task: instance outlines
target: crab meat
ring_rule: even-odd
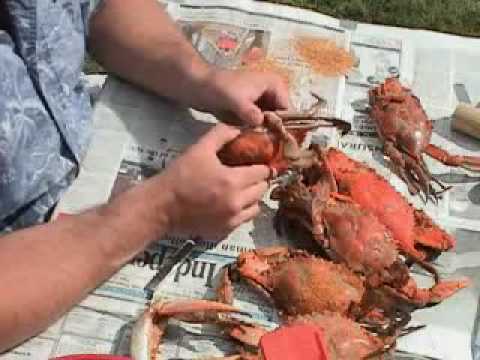
[[[393,169],[400,178],[407,184],[409,191],[413,194],[423,193],[426,201],[431,200],[438,201],[438,196],[449,188],[433,177],[423,158],[424,153],[448,166],[462,167],[472,171],[480,171],[480,157],[451,155],[444,150],[430,143],[433,129],[432,121],[428,117],[418,97],[413,94],[410,89],[403,87],[397,78],[387,78],[384,83],[369,91],[370,115],[376,125],[378,134],[384,145],[384,152],[391,160]],[[433,189],[435,184],[439,186],[440,190]]]

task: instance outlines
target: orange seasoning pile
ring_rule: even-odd
[[[355,61],[354,57],[344,49],[338,47],[333,40],[305,37],[300,37],[295,40],[294,45],[296,51],[305,62],[309,64],[314,72],[327,76],[338,76],[347,74],[351,70],[354,65]]]

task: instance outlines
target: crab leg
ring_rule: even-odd
[[[345,131],[350,129],[351,124],[341,119],[335,117],[325,116],[304,116],[293,117],[286,115],[280,115],[280,116],[284,122],[284,126],[287,128],[304,127],[311,128],[311,129],[319,127],[330,127],[335,126]]]
[[[130,349],[130,354],[134,360],[155,360],[159,344],[167,326],[168,319],[171,317],[182,321],[194,323],[213,323],[220,322],[219,313],[240,313],[240,310],[230,305],[222,303],[204,300],[181,300],[172,302],[156,303],[152,304],[143,314],[135,324],[133,328]]]
[[[391,141],[386,141],[384,147],[384,152],[391,160],[392,165],[397,175],[407,184],[409,192],[413,195],[417,194],[427,187],[426,185],[420,183],[420,178],[424,177],[416,173],[414,177],[411,170],[410,171],[411,166],[407,166],[407,159],[394,145]]]
[[[258,347],[260,340],[262,336],[269,332],[268,330],[262,327],[251,324],[239,324],[232,327],[228,333],[231,337],[245,345],[253,347]]]
[[[336,117],[315,115],[327,105],[327,101],[312,91],[311,94],[317,101],[305,112],[295,112],[284,110],[275,111],[276,115],[281,118],[284,123],[285,128],[292,129],[305,129],[312,130],[321,127],[330,127],[334,126],[341,130],[343,136],[351,130],[351,124],[343,120],[335,118]]]
[[[454,155],[450,155],[446,150],[442,149],[435,145],[430,144],[426,147],[425,151],[429,156],[435,159],[448,166],[461,167],[473,171],[480,171],[480,157],[466,156]]]

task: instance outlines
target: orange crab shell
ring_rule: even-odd
[[[371,107],[371,115],[378,125],[377,127],[379,135],[382,139],[388,139],[393,138],[400,144],[401,144],[413,155],[421,154],[430,143],[433,126],[422,106],[419,99],[411,94],[410,89],[403,87],[397,78],[387,78],[384,83],[369,91],[369,99]],[[418,136],[412,136],[412,130],[417,132]],[[395,120],[399,118],[403,121]]]
[[[336,264],[311,256],[298,253],[291,258],[286,257],[280,260],[268,259],[259,251],[251,251],[240,255],[238,261],[238,269],[242,277],[260,285],[270,293],[277,307],[284,313],[289,315],[308,314],[323,311],[338,312],[347,315],[351,306],[360,303],[365,291],[363,281],[343,265]]]
[[[272,199],[279,201],[279,210],[277,214],[277,225],[281,225],[286,220],[297,227],[305,227],[306,231],[312,233],[314,239],[323,249],[328,250],[330,257],[337,261],[344,262],[351,270],[368,275],[385,273],[398,259],[398,252],[397,247],[388,229],[370,212],[364,209],[347,196],[333,192],[331,181],[326,181],[328,170],[324,168],[314,167],[302,170],[302,179],[297,179],[285,185],[278,185],[272,193]],[[399,280],[398,276],[394,277]]]
[[[398,252],[389,232],[384,225],[372,213],[364,211],[358,204],[353,203],[331,198],[323,209],[314,209],[313,222],[323,221],[326,225],[329,236],[329,245],[352,270],[361,272],[365,274],[374,272],[380,273],[392,266],[398,258]]]
[[[383,340],[370,334],[357,323],[337,313],[326,312],[321,314],[314,314],[292,318],[286,322],[290,325],[312,325],[319,328],[323,334],[323,340],[326,346],[327,360],[358,360],[367,358],[376,359],[384,359],[382,354],[386,344]],[[379,354],[373,357],[374,352]]]
[[[231,166],[266,165],[276,170],[278,174],[285,172],[289,167],[289,160],[285,156],[285,143],[280,139],[279,135],[264,127],[245,130],[237,137],[228,143],[219,151],[218,156],[220,160],[224,165]],[[308,130],[295,129],[288,131],[292,134],[299,144],[303,143]]]
[[[383,178],[370,168],[365,165],[350,158],[339,150],[331,148],[327,154],[328,161],[338,185],[340,193],[350,196],[354,201],[364,208],[370,211],[391,231],[399,249],[420,258],[427,257],[422,251],[422,246],[435,250],[446,251],[455,246],[455,239],[440,228],[422,211],[414,209],[403,196],[399,193]]]
[[[430,171],[423,157],[424,154],[448,166],[460,167],[472,171],[480,172],[480,156],[468,156],[451,154],[439,146],[430,143],[432,137],[433,123],[426,113],[419,98],[412,93],[411,89],[402,86],[398,78],[387,78],[384,83],[369,91],[370,115],[376,126],[378,134],[383,144],[383,151],[390,160],[391,169],[406,183],[410,194],[423,196],[425,202],[432,201],[437,204],[443,193],[451,188],[435,177]]]

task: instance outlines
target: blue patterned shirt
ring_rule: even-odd
[[[89,97],[81,78],[81,71],[85,53],[89,6],[89,0],[0,0],[0,217],[0,232],[9,231],[44,221],[61,195],[77,175],[90,135],[91,110]]]

